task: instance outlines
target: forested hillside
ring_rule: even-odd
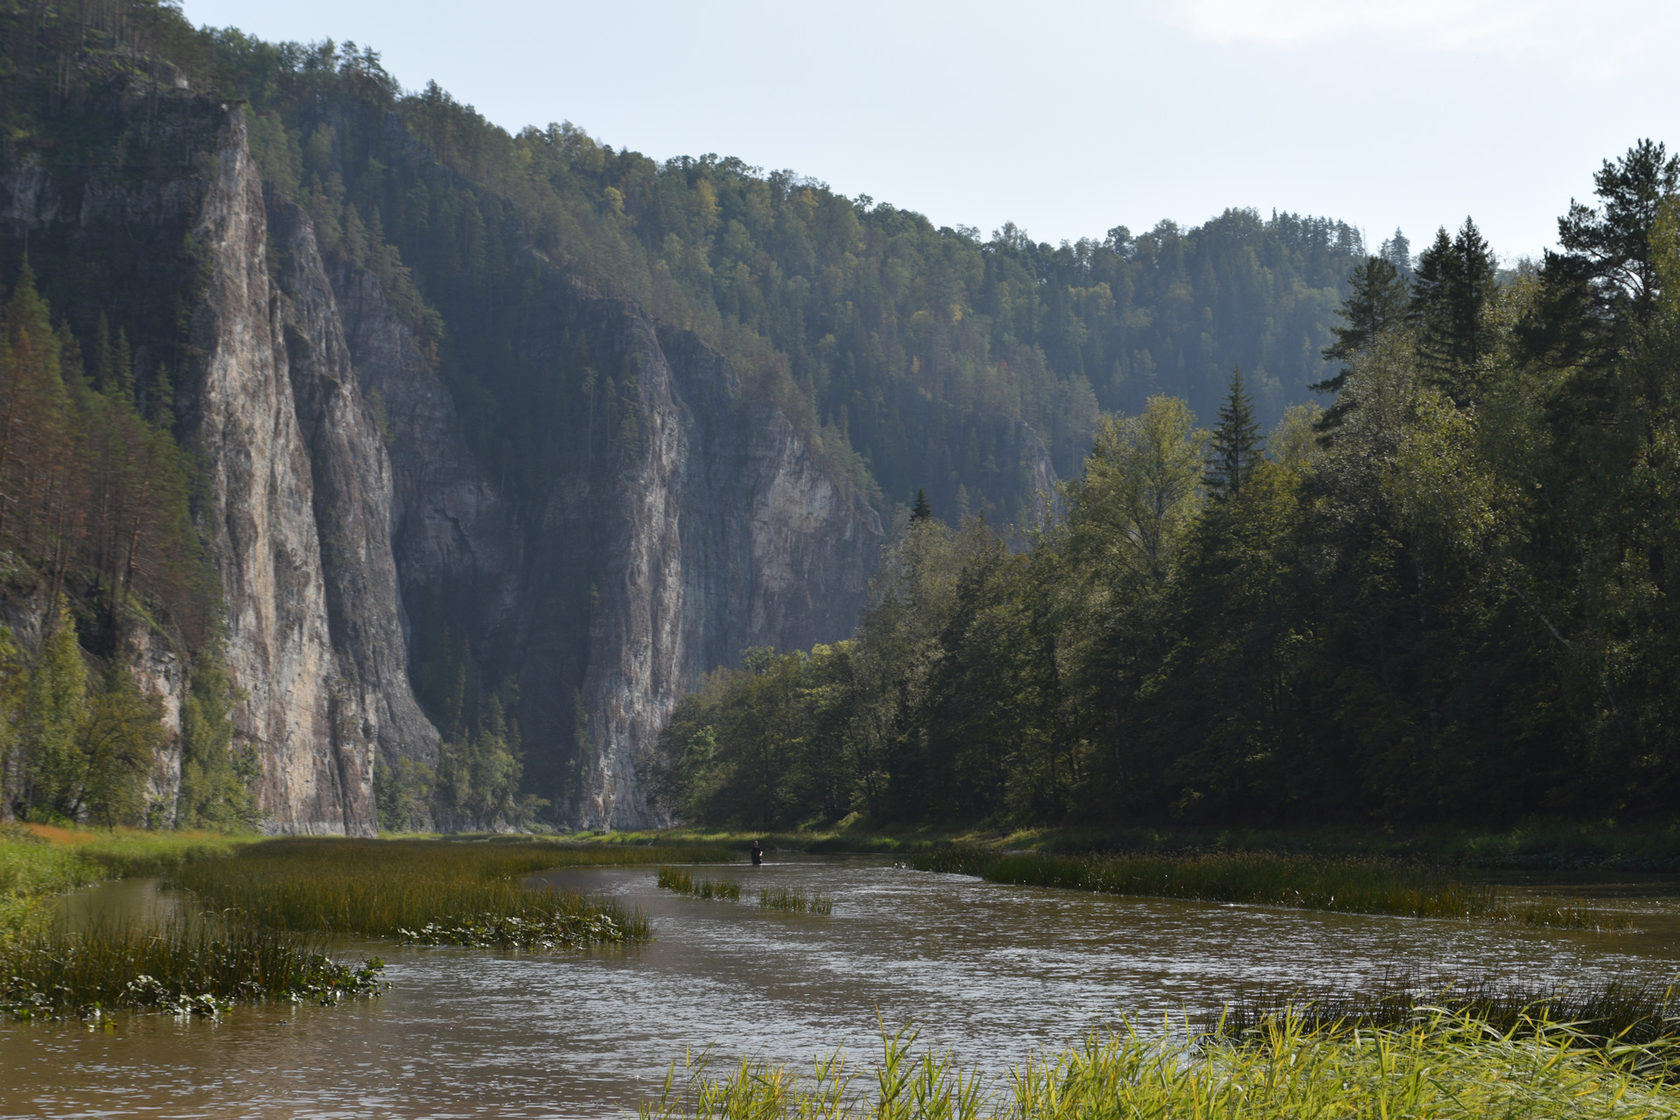
[[[1562,252],[1502,285],[1474,222],[1436,237],[1407,278],[1390,258],[1370,257],[1355,272],[1326,368],[1330,409],[1299,408],[1265,434],[1244,371],[1228,371],[1225,399],[1203,428],[1182,398],[1158,395],[1134,413],[1104,419],[1080,475],[1065,489],[1070,516],[1017,556],[985,525],[915,521],[876,580],[871,606],[855,639],[793,653],[762,652],[741,669],[717,673],[676,711],[662,743],[661,788],[688,819],[764,827],[864,814],[899,821],[1263,823],[1501,821],[1671,813],[1680,764],[1676,702],[1680,663],[1680,161],[1644,141],[1597,173],[1594,204],[1572,203],[1559,225]]]
[[[563,123],[506,133],[434,85],[408,93],[368,46],[267,44],[232,30],[194,30],[168,1],[0,2],[0,151],[3,439],[0,466],[8,651],[4,801],[17,810],[157,821],[258,813],[239,785],[275,762],[247,725],[254,682],[229,673],[226,621],[250,607],[207,517],[226,493],[205,443],[205,363],[215,361],[207,305],[220,264],[204,241],[207,183],[248,146],[266,206],[266,269],[283,311],[276,325],[311,449],[286,470],[318,474],[308,555],[324,566],[322,619],[341,658],[378,661],[322,677],[333,742],[374,739],[387,824],[528,820],[544,801],[561,821],[590,789],[634,778],[606,753],[646,746],[603,714],[631,708],[652,720],[701,670],[734,661],[743,642],[843,631],[868,570],[869,517],[900,520],[919,490],[949,527],[977,514],[996,527],[1039,524],[1042,491],[1079,470],[1106,409],[1135,413],[1164,391],[1211,415],[1236,364],[1268,425],[1308,395],[1363,245],[1349,225],[1325,219],[1232,210],[1192,229],[1169,224],[1050,247],[1010,225],[989,235],[711,154],[660,163]],[[650,471],[721,501],[751,466],[769,496],[791,476],[859,528],[819,578],[814,545],[756,536],[766,509],[705,510],[721,539],[687,546],[729,572],[666,557],[690,598],[637,611],[664,583],[618,590],[632,547],[584,547],[629,518]],[[388,449],[398,600],[373,630],[406,635],[407,659],[386,657],[349,602],[372,586],[341,566],[373,511],[342,512],[333,471],[379,475],[378,454],[329,449],[332,408],[378,426]],[[442,742],[388,712],[384,724],[343,715],[345,681],[404,671]],[[662,670],[603,668],[671,612],[712,618]],[[53,731],[45,692],[123,699],[134,686],[130,731],[104,733],[87,714]],[[87,683],[51,684],[46,651],[73,629]],[[95,794],[94,771],[121,773],[122,796]],[[809,521],[810,504],[778,507],[777,524]]]

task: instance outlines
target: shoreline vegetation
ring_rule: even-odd
[[[74,1016],[97,1020],[119,1010],[160,1010],[179,1015],[217,1015],[238,1003],[272,999],[334,1003],[349,996],[377,995],[386,985],[378,957],[353,966],[328,956],[334,937],[388,938],[404,943],[543,950],[644,942],[652,937],[645,916],[575,892],[526,884],[531,874],[567,867],[729,858],[723,849],[701,845],[578,845],[528,837],[372,840],[255,837],[123,830],[100,832],[33,824],[0,827],[0,1017],[23,1019]],[[189,894],[195,905],[187,915],[154,922],[107,921],[72,930],[56,917],[59,900],[69,892],[109,878],[152,877]]]
[[[581,834],[572,839],[609,846],[684,843],[743,850],[754,837],[770,848],[812,852],[909,855],[949,845],[974,845],[1005,851],[1030,851],[1054,854],[1251,852],[1338,857],[1376,856],[1461,869],[1557,872],[1590,871],[1680,872],[1680,818],[1631,823],[1543,821],[1497,830],[1434,826],[1412,830],[1325,828],[1276,829],[1130,828],[1024,828],[960,826],[881,826],[850,819],[833,826],[791,830],[756,831],[689,826],[663,830]]]
[[[1174,854],[1133,853],[1066,855],[998,851],[975,845],[948,845],[913,855],[907,863],[918,870],[972,875],[994,883],[1066,889],[1098,893],[1277,906],[1331,912],[1495,921],[1563,929],[1614,929],[1628,926],[1627,916],[1570,900],[1511,902],[1493,885],[1463,882],[1437,867],[1376,856],[1332,856],[1251,852],[1217,852]]]
[[[819,1059],[808,1075],[787,1067],[745,1061],[730,1071],[714,1075],[704,1056],[671,1067],[660,1096],[640,1107],[642,1120],[751,1116],[769,1120],[792,1117],[972,1120],[1059,1120],[1066,1117],[1227,1116],[1264,1120],[1314,1116],[1429,1117],[1438,1120],[1487,1117],[1680,1116],[1680,1100],[1667,1080],[1680,1065],[1673,1036],[1651,1043],[1603,1043],[1541,1013],[1502,1030],[1470,1012],[1423,1009],[1398,1025],[1371,1027],[1344,1020],[1320,1022],[1287,1007],[1236,1032],[1145,1031],[1129,1022],[1056,1052],[1032,1055],[996,1086],[964,1068],[953,1052],[917,1051],[914,1030],[885,1033],[879,1062],[859,1070],[838,1053]]]

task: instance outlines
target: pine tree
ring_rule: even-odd
[[[1219,421],[1212,433],[1204,480],[1211,497],[1218,499],[1236,496],[1251,475],[1263,449],[1252,401],[1244,385],[1239,366],[1234,368],[1226,399],[1219,412]]]

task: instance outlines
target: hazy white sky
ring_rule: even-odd
[[[386,68],[410,90],[433,80],[507,129],[568,119],[603,142],[659,158],[716,151],[768,169],[789,168],[833,187],[925,213],[936,225],[974,225],[984,234],[1011,220],[1039,241],[1100,237],[1115,224],[1143,231],[1164,218],[1197,225],[1230,206],[1334,216],[1363,229],[1372,249],[1399,225],[1419,251],[1440,225],[1455,228],[1470,214],[1504,260],[1540,254],[1571,198],[1590,199],[1593,172],[1644,136],[1680,146],[1680,91],[1670,59],[1680,36],[1680,3],[1654,0],[1173,0],[1007,3],[990,0],[855,0],[851,3],[477,0],[183,0],[192,23],[236,27],[269,40],[348,40],[380,50]]]

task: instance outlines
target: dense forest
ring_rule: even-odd
[[[1330,405],[1294,409],[1265,435],[1245,367],[1226,368],[1226,394],[1204,429],[1182,397],[1157,394],[1136,411],[1103,418],[1081,473],[1065,487],[1068,516],[1015,553],[985,524],[916,517],[877,578],[871,607],[854,639],[799,652],[757,651],[742,668],[715,673],[668,724],[655,778],[687,819],[764,827],[839,820],[855,813],[892,821],[1264,823],[1510,821],[1541,815],[1590,819],[1670,812],[1680,765],[1675,706],[1680,644],[1680,161],[1647,140],[1597,172],[1595,204],[1572,203],[1559,224],[1560,251],[1502,282],[1474,222],[1440,234],[1414,262],[1374,255],[1355,268],[1321,383]]]

